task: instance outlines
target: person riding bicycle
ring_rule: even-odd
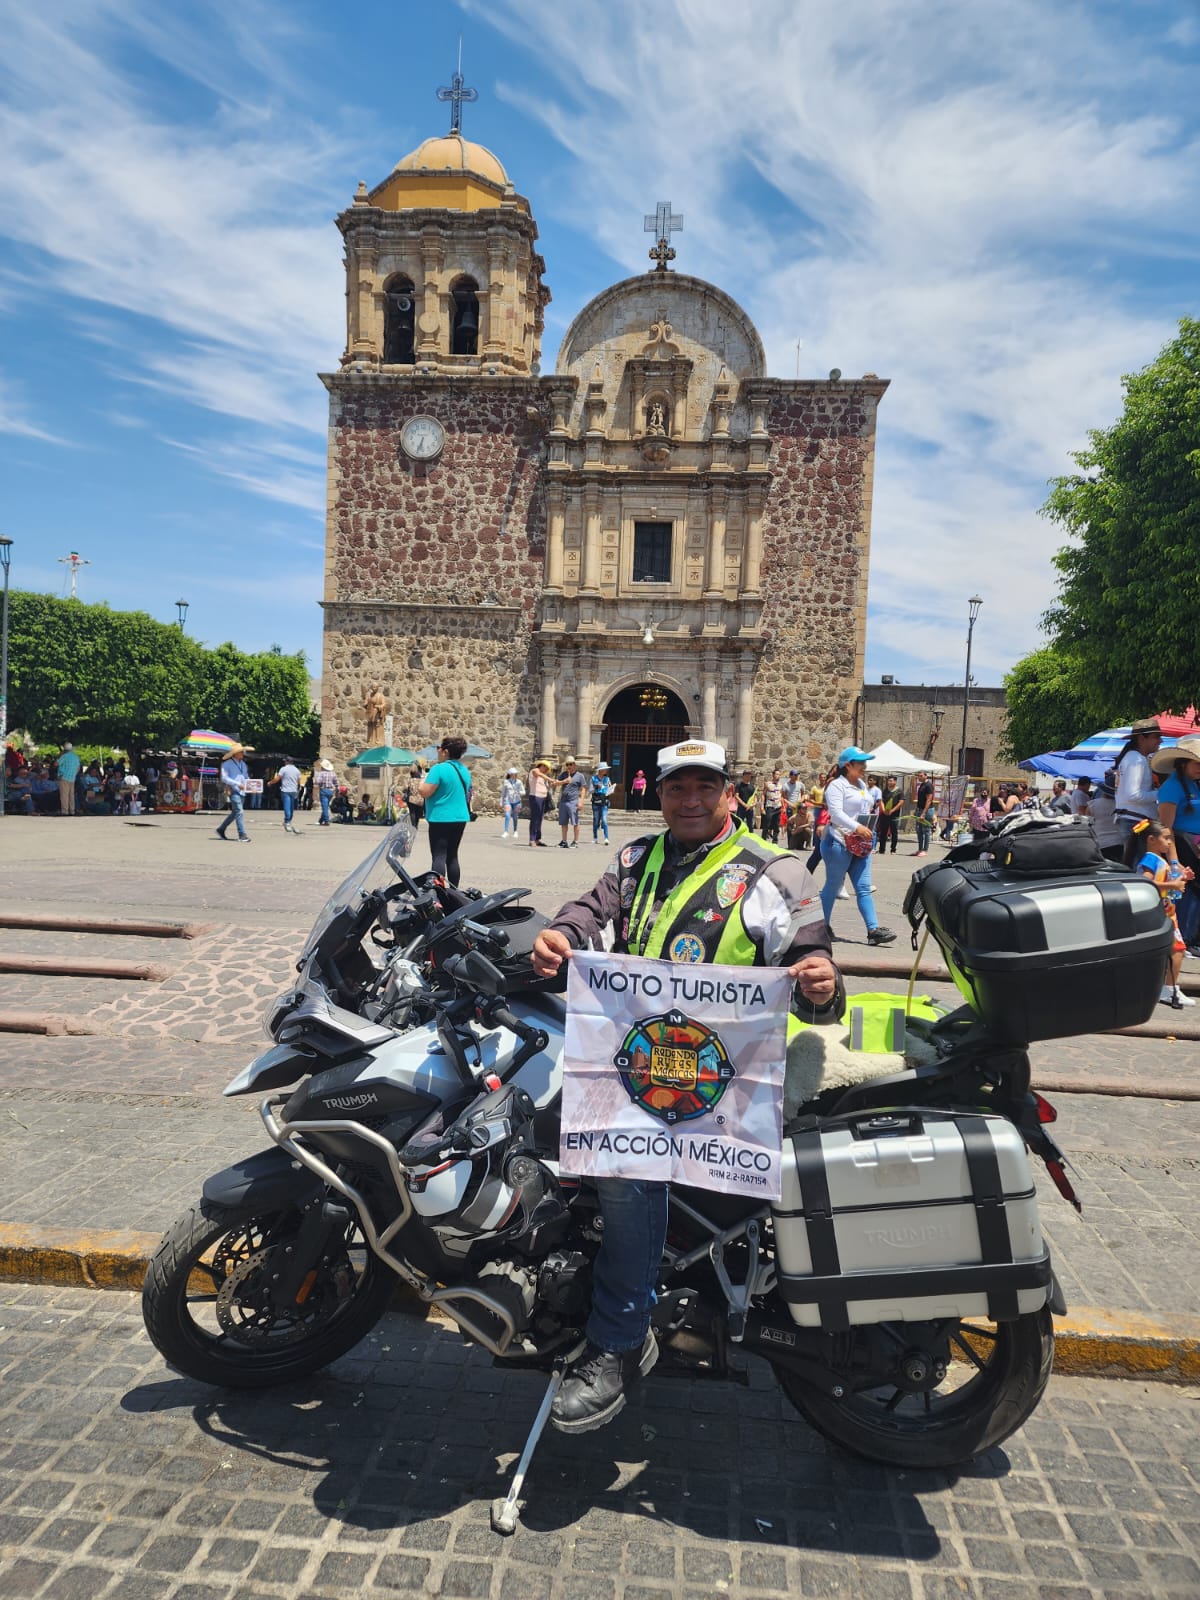
[[[533,969],[542,977],[553,977],[574,952],[611,931],[615,952],[683,961],[786,967],[795,984],[793,1011],[808,1022],[834,1021],[844,1010],[845,996],[815,884],[800,858],[754,835],[735,815],[737,796],[722,745],[692,738],[658,751],[657,789],[667,831],[643,836],[620,848],[591,892],[565,905],[537,939],[532,952]],[[605,1424],[623,1408],[626,1390],[654,1366],[658,1347],[649,1326],[667,1227],[667,1184],[611,1178],[595,1180],[605,1228],[593,1271],[593,1297],[583,1352],[570,1364],[552,1411],[553,1425],[566,1432],[584,1432]]]

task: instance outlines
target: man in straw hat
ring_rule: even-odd
[[[245,788],[250,776],[245,760],[244,747],[239,743],[233,745],[221,765],[221,780],[226,789],[230,807],[229,813],[216,830],[216,837],[223,840],[227,839],[227,830],[231,821],[236,823],[239,842],[249,842],[249,837],[245,830],[243,813]]]
[[[592,891],[565,906],[535,941],[532,966],[539,975],[550,978],[578,950],[611,933],[614,951],[675,961],[786,967],[795,984],[794,1006],[807,1021],[833,1021],[844,1010],[844,989],[830,954],[830,938],[815,884],[799,858],[756,836],[736,818],[737,791],[728,774],[725,748],[710,741],[688,739],[658,751],[657,789],[667,831],[638,838],[619,850]],[[626,1389],[654,1366],[658,1349],[649,1323],[667,1224],[666,1184],[603,1178],[596,1184],[605,1225],[593,1275],[593,1296],[585,1349],[569,1368],[552,1410],[552,1422],[562,1431],[584,1432],[605,1424],[623,1407]]]
[[[321,813],[319,826],[331,826],[330,806],[338,786],[338,782],[333,765],[328,759],[322,759],[318,764],[314,777],[314,787],[318,797]]]

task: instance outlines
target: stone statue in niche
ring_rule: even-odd
[[[366,747],[370,748],[382,743],[385,730],[385,719],[389,710],[388,702],[380,686],[376,685],[364,702],[364,708],[366,715]]]
[[[659,400],[653,400],[648,408],[647,425],[647,435],[660,437],[665,434],[666,414],[664,404]]]

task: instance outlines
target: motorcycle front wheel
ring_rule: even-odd
[[[1038,1311],[1000,1324],[963,1320],[950,1333],[951,1362],[945,1380],[935,1390],[912,1394],[891,1383],[852,1392],[839,1401],[804,1384],[782,1367],[775,1369],[781,1386],[795,1407],[828,1439],[863,1458],[892,1465],[931,1469],[952,1467],[987,1452],[1022,1426],[1037,1408],[1049,1380],[1053,1359],[1053,1323],[1048,1306]]]
[[[305,1278],[295,1304],[282,1311],[271,1304],[270,1280],[301,1220],[295,1209],[270,1213],[202,1201],[169,1229],[148,1266],[141,1303],[149,1339],[173,1368],[204,1383],[237,1388],[269,1387],[305,1377],[349,1351],[368,1333],[386,1310],[396,1279],[368,1249],[355,1221]]]

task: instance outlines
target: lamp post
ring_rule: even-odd
[[[978,595],[969,598],[969,620],[964,688],[963,722],[958,764],[958,775],[966,775],[966,760],[965,755],[970,698],[972,634],[983,600]]]
[[[189,608],[189,603],[184,599],[179,599],[175,602],[178,613],[178,625],[182,631],[185,625],[187,612]]]
[[[0,620],[0,818],[4,815],[6,800],[8,715],[7,710],[9,613],[9,581],[12,539],[0,536],[0,566],[3,570],[2,620]]]

